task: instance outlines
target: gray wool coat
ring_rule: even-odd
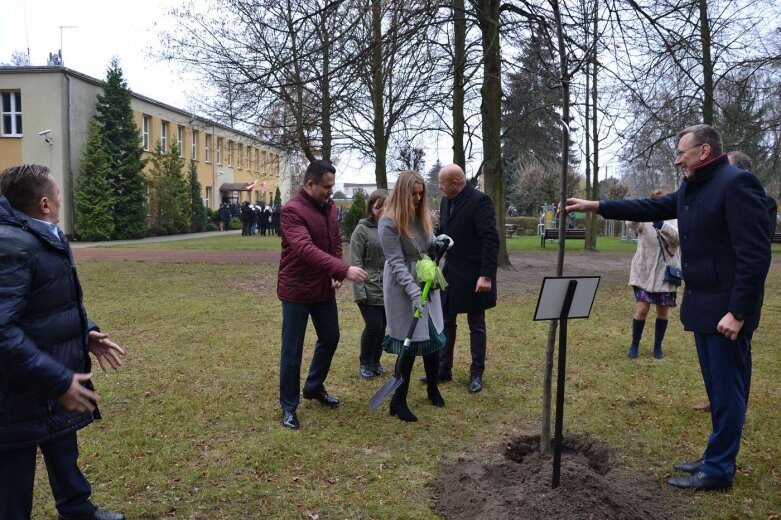
[[[650,222],[638,222],[628,221],[627,226],[637,233],[637,250],[632,260],[631,265],[629,285],[641,288],[650,293],[675,292],[677,287],[664,281],[664,275],[666,264],[662,256],[656,230]],[[663,252],[669,264],[680,269],[679,239],[676,220],[670,220],[663,223],[662,228],[658,232],[667,243],[668,251],[674,255],[670,258],[667,251]]]
[[[401,237],[393,221],[386,217],[382,217],[379,222],[378,230],[381,244],[386,258],[383,274],[383,290],[387,324],[387,334],[393,339],[404,340],[412,319],[414,310],[413,301],[419,301],[422,291],[422,285],[418,282],[415,272],[417,262],[423,254],[428,254],[432,259],[435,251],[435,240],[433,235],[426,236],[421,225],[416,222],[413,227],[413,237]],[[430,298],[425,307],[412,337],[413,342],[430,340],[428,323],[430,318],[438,334],[443,331],[443,318],[440,293],[438,289],[430,292]]]
[[[350,246],[351,265],[360,267],[367,271],[368,279],[364,282],[353,282],[353,291],[354,301],[368,305],[380,306],[384,305],[383,296],[383,272],[385,261],[385,257],[381,246],[376,222],[367,218],[360,220],[351,237]]]

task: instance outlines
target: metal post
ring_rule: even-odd
[[[567,319],[574,296],[577,285],[577,280],[570,280],[568,286],[566,295],[563,304],[560,317],[558,369],[557,378],[557,396],[555,420],[554,454],[553,463],[553,469],[552,488],[554,489],[558,487],[560,483],[560,471],[563,428],[564,387],[565,379],[566,355]]]

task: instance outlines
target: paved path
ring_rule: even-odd
[[[98,242],[88,242],[70,241],[71,249],[76,249],[113,246],[163,242],[215,237],[220,236],[239,235],[241,230],[232,230],[228,231],[217,231],[196,233],[173,235],[153,237],[149,237],[141,239],[127,240],[122,240]]]

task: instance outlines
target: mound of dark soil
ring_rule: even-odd
[[[622,468],[614,451],[606,445],[584,436],[566,437],[564,443],[568,448],[561,456],[561,485],[556,489],[552,489],[552,457],[539,454],[539,435],[513,439],[484,453],[474,453],[445,468],[437,479],[439,493],[434,510],[449,519],[500,519],[521,518],[525,520],[544,519],[656,519],[679,517],[683,514],[683,502],[647,476],[634,475]]]

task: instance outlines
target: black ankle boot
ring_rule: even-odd
[[[406,400],[406,396],[403,398],[397,398],[395,393],[394,396],[390,403],[390,407],[389,412],[391,416],[395,416],[399,419],[406,422],[415,422],[418,420],[408,407]]]

